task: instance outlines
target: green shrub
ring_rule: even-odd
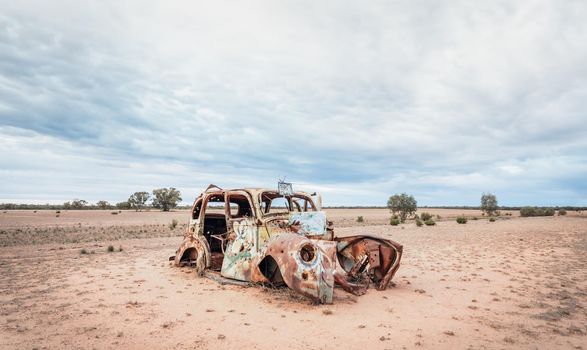
[[[481,199],[481,204],[480,206],[481,210],[489,216],[490,216],[494,214],[500,215],[497,213],[498,207],[498,203],[495,195],[490,193],[483,193]]]
[[[417,227],[421,227],[423,224],[423,222],[419,219],[417,219],[415,220]]]
[[[397,218],[391,218],[390,221],[390,225],[395,226],[399,225],[400,224],[400,220]]]
[[[429,220],[433,218],[433,215],[429,213],[425,212],[422,212],[420,216],[423,221],[425,221]]]
[[[393,214],[399,215],[401,222],[405,222],[407,218],[415,213],[417,209],[417,202],[413,196],[403,193],[401,194],[396,194],[390,197],[389,198],[387,204],[388,207]]]
[[[435,221],[431,219],[424,221],[424,224],[428,226],[432,226],[436,225]]]
[[[456,222],[459,224],[466,224],[467,222],[467,218],[464,216],[460,216],[456,218]]]
[[[114,252],[114,246],[110,245],[109,245],[107,249],[108,252]]]
[[[363,223],[364,221],[364,220],[363,216],[358,216],[357,221],[356,219],[357,223]]]
[[[567,214],[567,211],[564,209],[559,209],[558,211],[558,215],[561,216],[563,216]]]
[[[488,220],[491,222],[495,222],[497,220],[493,217],[492,217]]]
[[[548,208],[528,207],[524,207],[520,209],[520,215],[523,217],[548,216],[554,216],[555,212],[556,211],[552,208]]]

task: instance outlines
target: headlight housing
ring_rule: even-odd
[[[316,258],[317,254],[317,252],[316,248],[313,244],[309,243],[304,243],[301,247],[299,251],[299,254],[301,261],[307,264],[310,264],[314,262]]]

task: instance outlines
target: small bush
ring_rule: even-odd
[[[460,216],[456,218],[456,222],[459,224],[466,224],[467,222],[467,218],[464,216]]]
[[[55,218],[56,217],[60,217],[60,214],[56,214]]]
[[[114,252],[114,246],[110,245],[109,245],[107,249],[108,252]]]
[[[420,216],[423,221],[425,221],[429,220],[433,218],[433,215],[429,213],[425,212],[422,212]]]
[[[520,209],[520,215],[523,217],[548,216],[554,216],[555,212],[555,210],[551,208],[526,207],[524,207]]]
[[[405,222],[406,219],[412,215],[417,211],[417,202],[413,196],[403,193],[401,194],[396,194],[390,197],[389,198],[387,204],[388,207],[393,214],[398,214],[401,222]]]
[[[364,221],[364,220],[363,216],[358,216],[357,220],[355,221],[358,223],[363,223]]]
[[[567,214],[567,211],[564,209],[559,209],[558,214],[559,216],[563,216]]]
[[[492,217],[488,220],[491,222],[495,222],[497,220],[493,217]]]
[[[436,225],[435,221],[431,219],[424,221],[424,224],[428,226],[432,226]]]
[[[124,251],[123,250],[122,246],[119,246],[118,251],[120,252]]]
[[[441,218],[441,216],[440,215],[436,215],[437,220],[440,220]]]
[[[177,226],[178,225],[178,221],[175,219],[173,219],[169,225],[169,229],[172,230],[174,230]]]
[[[397,218],[391,218],[390,221],[390,225],[395,226],[399,225],[400,224],[400,220]]]
[[[419,219],[417,219],[415,220],[417,227],[421,227],[423,224],[423,222]]]
[[[62,212],[60,210],[56,210],[56,214],[60,214]]]
[[[118,212],[114,211],[110,213],[113,215],[118,215]]]
[[[472,220],[476,220],[475,221],[479,219],[477,217],[473,217]]]
[[[85,255],[90,253],[84,248],[80,250],[80,254]]]

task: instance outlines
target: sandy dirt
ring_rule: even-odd
[[[578,216],[535,218],[503,217],[492,223],[477,212],[424,210],[442,217],[434,227],[418,227],[412,222],[393,227],[385,224],[390,217],[386,210],[328,210],[329,217],[338,225],[337,234],[374,233],[390,237],[404,245],[404,259],[393,285],[386,291],[369,290],[365,296],[355,297],[337,288],[333,305],[315,305],[285,289],[224,285],[195,275],[189,268],[172,268],[167,260],[180,242],[181,226],[187,219],[187,212],[157,213],[66,212],[55,218],[55,212],[9,212],[0,214],[0,301],[0,349],[107,348],[142,349],[246,348],[271,349],[279,347],[311,349],[411,349],[415,348],[446,349],[462,348],[587,349],[587,219]],[[461,226],[449,218],[462,214],[479,218]],[[167,227],[174,217],[181,222],[175,230]],[[59,230],[68,230],[68,240],[61,239]],[[365,217],[365,224],[355,223],[357,216]],[[38,239],[34,245],[27,244],[35,234]],[[128,232],[145,230],[137,236]],[[106,252],[110,244],[117,251]],[[90,254],[80,254],[83,248]]]

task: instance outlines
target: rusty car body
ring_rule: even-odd
[[[215,274],[221,278],[238,281],[266,283],[276,285],[286,285],[293,290],[318,302],[332,303],[334,287],[338,285],[348,292],[361,295],[372,282],[379,290],[385,289],[399,267],[402,254],[402,245],[385,238],[366,234],[344,237],[337,237],[321,206],[321,195],[295,192],[283,194],[281,190],[250,188],[225,190],[211,185],[196,198],[192,207],[190,221],[182,242],[174,256],[170,258],[176,266],[193,266],[198,273]]]

